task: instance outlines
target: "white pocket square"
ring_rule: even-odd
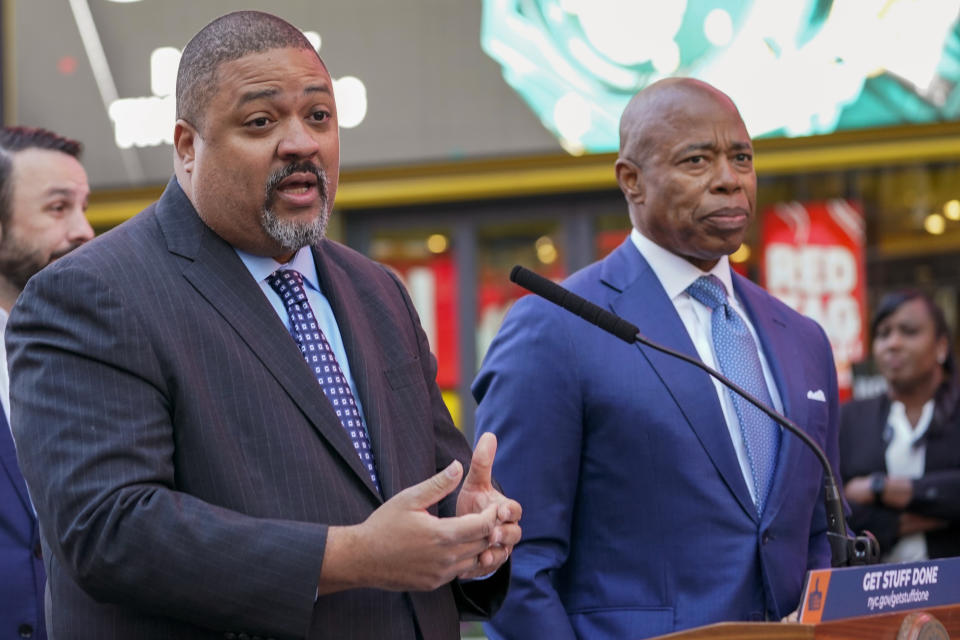
[[[815,391],[810,389],[807,393],[807,398],[811,400],[822,402],[826,402],[825,394],[822,389],[818,389]]]

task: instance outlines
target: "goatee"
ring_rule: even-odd
[[[266,185],[265,201],[261,218],[261,225],[267,235],[284,249],[295,252],[305,246],[317,244],[324,238],[329,217],[328,183],[325,170],[309,162],[297,162],[286,166],[270,175]],[[307,221],[281,219],[273,210],[277,187],[281,182],[295,173],[310,173],[316,177],[322,206],[316,218]]]

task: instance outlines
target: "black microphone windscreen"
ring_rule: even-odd
[[[636,326],[544,277],[517,264],[510,273],[510,280],[522,287],[564,308],[606,331],[629,343],[633,343],[639,330]]]

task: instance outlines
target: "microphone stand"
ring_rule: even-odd
[[[744,398],[802,441],[815,453],[824,471],[824,498],[827,522],[827,536],[831,550],[831,566],[838,567],[879,563],[880,558],[879,545],[872,533],[866,532],[860,536],[849,535],[837,482],[826,454],[812,438],[792,421],[767,406],[751,394],[719,372],[706,365],[702,361],[648,339],[639,332],[639,328],[620,317],[577,295],[551,281],[517,264],[510,273],[510,280],[529,291],[558,305],[630,344],[638,343],[689,363],[701,369]]]

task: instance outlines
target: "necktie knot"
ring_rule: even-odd
[[[270,286],[280,297],[286,307],[289,308],[306,300],[306,292],[303,283],[302,275],[298,271],[291,269],[282,269],[274,272],[267,277],[267,281]]]
[[[716,276],[710,275],[700,277],[686,289],[688,294],[712,310],[719,306],[727,304],[727,294],[724,285]]]

